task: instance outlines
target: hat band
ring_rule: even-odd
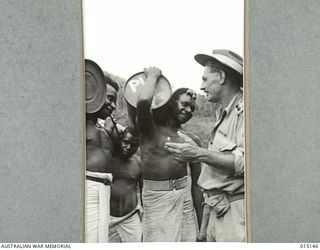
[[[219,61],[225,64],[238,72],[238,73],[243,74],[243,66],[236,61],[224,55],[218,54],[213,54],[214,59],[215,58]]]

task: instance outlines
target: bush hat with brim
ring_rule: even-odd
[[[146,76],[144,72],[138,72],[132,76],[128,79],[124,86],[124,97],[127,102],[133,107],[135,108],[137,107],[137,103],[139,92],[146,82]],[[170,84],[168,80],[162,75],[159,78],[155,88],[154,95],[151,106],[151,109],[156,109],[161,107],[168,102],[172,93],[171,85]]]
[[[208,62],[212,62],[222,64],[232,69],[242,75],[243,75],[243,61],[242,57],[235,53],[231,51],[227,50],[212,50],[212,55],[200,54],[195,55],[194,57],[197,62],[203,66],[205,66]]]
[[[85,62],[85,81],[86,101],[85,99],[86,107],[86,112],[89,113],[94,113],[100,110],[102,107],[105,101],[106,93],[106,88],[105,77],[103,72],[101,68],[96,63],[91,60],[86,59]]]

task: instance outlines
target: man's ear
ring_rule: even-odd
[[[219,81],[221,85],[225,83],[226,75],[226,73],[224,71],[220,70],[219,73],[220,77],[220,81]]]

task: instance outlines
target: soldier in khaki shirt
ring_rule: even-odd
[[[185,143],[177,143],[167,142],[164,147],[177,158],[182,160],[202,162],[202,169],[199,177],[198,182],[204,193],[205,202],[203,219],[199,237],[201,240],[214,241],[245,241],[244,200],[244,128],[243,95],[242,91],[243,81],[243,67],[242,58],[233,52],[226,50],[213,50],[211,55],[197,54],[194,59],[199,63],[204,66],[201,88],[206,94],[209,102],[219,103],[222,106],[217,115],[217,121],[214,126],[210,137],[208,149],[200,148],[185,137]]]

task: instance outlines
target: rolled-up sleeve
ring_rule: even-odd
[[[238,176],[244,174],[244,151],[239,148],[238,148],[231,153],[235,156],[234,162],[234,166],[235,176]]]
[[[245,152],[244,151],[244,114],[243,112],[239,114],[238,115],[237,127],[236,132],[236,140],[237,148],[231,153],[235,156],[234,165],[235,176],[243,175],[245,170],[244,157]]]

